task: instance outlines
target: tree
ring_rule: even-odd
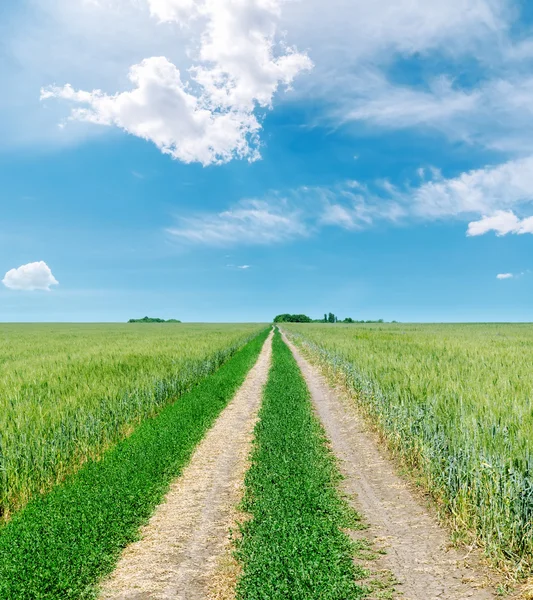
[[[331,323],[335,323],[335,316],[334,314],[330,312],[328,315],[328,322]]]
[[[274,320],[275,323],[291,322],[298,323],[311,323],[312,319],[306,315],[300,314],[282,314],[275,317]]]

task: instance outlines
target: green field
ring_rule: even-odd
[[[1,325],[0,376],[0,582],[0,600],[95,598],[101,578],[112,572],[123,549],[139,537],[139,530],[163,499],[168,487],[181,473],[199,443],[246,378],[268,336],[268,327],[258,324],[221,325],[147,324],[117,325]],[[386,440],[399,462],[431,495],[462,541],[478,541],[497,563],[527,577],[531,574],[533,550],[533,325],[478,324],[448,325],[285,323],[280,326],[335,381],[346,385],[357,403]],[[357,548],[346,534],[358,521],[339,490],[338,464],[314,410],[307,385],[289,349],[276,332],[273,343],[273,358],[254,435],[241,509],[247,514],[234,549],[241,572],[235,583],[238,599],[323,597],[334,600],[365,597],[367,571],[352,562]]]
[[[124,547],[138,538],[138,531],[161,501],[172,480],[179,476],[196,446],[232,397],[257,359],[268,332],[263,327],[263,332],[256,336],[213,374],[203,379],[194,389],[163,408],[156,417],[144,420],[130,436],[120,441],[97,460],[91,460],[48,493],[34,498],[0,529],[0,600],[72,600],[98,597],[98,582],[113,569]]]
[[[391,447],[407,467],[417,474],[459,531],[474,534],[494,558],[511,562],[526,572],[531,566],[533,549],[533,324],[413,325],[308,325],[284,324],[297,343],[305,348],[333,374],[341,377],[353,391],[356,398],[385,435]]]
[[[6,324],[0,327],[0,518],[7,517],[37,494],[50,489],[90,458],[98,457],[107,448],[131,432],[143,419],[154,415],[166,404],[188,390],[204,377],[214,371],[252,336],[265,327],[255,324],[224,325],[124,324],[71,325],[67,324]]]

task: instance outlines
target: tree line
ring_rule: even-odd
[[[131,319],[127,322],[130,323],[181,323],[181,321],[174,319],[165,320],[160,318],[153,318],[146,316],[140,319]]]
[[[338,316],[331,312],[324,314],[324,319],[315,319],[303,314],[285,314],[277,315],[274,319],[274,323],[282,323],[286,322],[301,323],[360,323],[358,324],[367,323],[384,323],[384,319],[372,320],[355,320],[351,317],[347,317],[341,320]]]

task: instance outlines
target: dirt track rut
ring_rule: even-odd
[[[173,483],[165,499],[141,533],[141,540],[127,547],[113,574],[102,586],[101,600],[203,600],[208,597],[219,560],[225,553],[234,507],[239,501],[254,428],[270,366],[272,334],[263,347],[257,362],[231,402],[199,445],[181,476]]]
[[[489,600],[497,597],[490,591],[479,587],[481,576],[467,566],[461,554],[449,546],[446,533],[411,491],[405,482],[395,474],[393,465],[385,458],[353,405],[340,398],[330,387],[326,381],[289,340],[284,336],[295,356],[310,389],[317,412],[324,426],[334,452],[340,460],[340,467],[345,477],[343,485],[356,510],[362,515],[369,528],[365,533],[377,546],[386,550],[386,554],[378,559],[378,567],[390,570],[400,584],[395,587],[403,600]]]

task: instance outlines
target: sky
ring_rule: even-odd
[[[147,315],[189,321],[270,321],[277,313],[296,312],[319,318],[330,310],[342,318],[412,321],[533,321],[533,9],[530,2],[511,0],[255,0],[22,0],[0,4],[0,206],[0,321],[122,321]]]

